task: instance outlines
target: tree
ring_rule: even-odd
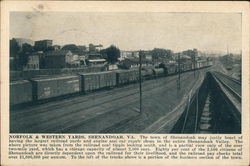
[[[18,67],[19,69],[23,69],[27,64],[29,60],[29,56],[30,54],[25,52],[21,52],[18,57]]]
[[[100,50],[100,52],[101,56],[105,59],[107,59],[107,56],[106,49],[104,49]]]
[[[74,44],[69,44],[64,46],[63,45],[62,50],[78,51],[80,49]]]
[[[30,53],[31,55],[34,51],[33,47],[29,44],[25,43],[22,45],[22,51],[18,54],[17,65],[18,63],[18,68],[23,69],[24,66],[26,66],[29,60]]]
[[[49,46],[45,51],[44,49],[44,52],[55,51],[55,48],[53,46]]]
[[[120,56],[120,49],[117,47],[113,45],[111,45],[111,46],[107,48],[100,51],[100,52],[105,58],[109,63],[113,64],[118,61],[118,59]]]
[[[10,57],[16,57],[18,53],[19,53],[21,49],[16,40],[17,39],[13,39],[11,40],[10,41]]]
[[[28,43],[24,43],[22,46],[22,52],[26,53],[30,53],[34,52],[34,51],[33,47],[29,44]]]
[[[172,60],[173,58],[173,52],[170,50],[168,50],[160,48],[154,48],[152,51],[152,57],[154,60],[159,59],[165,59]]]

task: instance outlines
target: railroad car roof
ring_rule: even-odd
[[[18,81],[13,81],[9,83],[12,85],[22,83],[28,83],[30,81],[26,80],[16,80]]]
[[[72,78],[76,78],[79,76],[72,75],[70,76],[64,76],[49,78],[34,78],[30,80],[35,81],[44,81],[57,80],[68,79]]]
[[[154,68],[153,70],[159,71],[160,70],[165,70],[162,68]]]
[[[128,72],[132,72],[139,71],[139,69],[131,69],[127,70],[117,70],[114,72],[119,73]]]
[[[80,75],[95,75],[100,74],[113,73],[113,71],[102,71],[104,72],[100,72],[86,73],[77,73]]]

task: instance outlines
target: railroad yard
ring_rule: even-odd
[[[211,71],[217,78],[223,74],[213,71],[221,71],[217,62],[214,66],[208,68],[204,68],[194,71],[189,71],[185,72],[180,75],[180,89],[177,88],[178,75],[170,75],[166,77],[161,77],[154,79],[146,80],[142,82],[142,107],[140,113],[139,94],[139,84],[137,83],[115,87],[93,92],[50,101],[32,105],[26,105],[25,107],[16,109],[14,107],[10,112],[10,132],[17,133],[171,133],[190,133],[188,132],[209,133],[214,132],[214,119],[211,115],[215,115],[208,111],[212,110],[209,104],[212,98],[211,92],[203,92],[199,91],[203,97],[200,101],[197,108],[191,103],[195,101],[194,97],[197,89],[203,85],[207,77],[208,71]],[[231,79],[224,76],[220,80],[224,80],[224,84],[233,85],[232,90],[238,92],[238,97],[241,96],[241,87],[231,82],[225,84],[225,79]],[[187,112],[188,109],[193,109],[193,111],[199,109],[201,113],[197,113]],[[240,112],[240,100],[235,105]],[[205,119],[205,124],[201,124],[199,119]],[[195,122],[195,124],[184,124],[188,122]],[[233,132],[238,132],[240,129],[234,129]],[[227,132],[229,132],[233,129],[228,129]],[[202,88],[209,89],[208,87]],[[238,121],[232,118],[234,121]],[[204,129],[202,132],[200,129]]]
[[[204,70],[198,72],[195,80],[192,72],[185,73],[181,77],[181,79],[183,90],[177,94],[176,85],[177,75],[147,81],[142,84],[143,88],[143,113],[139,114],[139,106],[138,102],[139,98],[138,88],[138,84],[134,84],[110,90],[92,93],[85,96],[80,96],[44,104],[37,106],[33,106],[17,111],[11,111],[10,115],[11,127],[11,132],[37,132],[60,133],[62,132],[73,133],[105,132],[139,132],[152,124],[156,120],[163,115],[169,113],[180,101],[184,94],[188,92],[196,81],[204,75]]]

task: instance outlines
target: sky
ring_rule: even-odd
[[[196,48],[201,51],[226,53],[228,48],[230,53],[240,53],[241,49],[241,14],[237,13],[159,13],[155,12],[145,13],[110,13],[104,12],[102,13],[80,12],[10,12],[10,38],[27,38],[35,41],[38,40],[49,39],[53,40],[53,44],[63,45],[67,44],[86,45],[90,43],[97,44],[102,44],[106,48],[112,44],[117,46],[122,50],[149,50],[155,48],[161,48],[170,49],[176,52]]]

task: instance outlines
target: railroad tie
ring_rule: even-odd
[[[202,111],[200,122],[198,133],[204,133],[202,134],[211,133],[212,131],[212,122],[211,124],[212,118],[212,114],[210,110],[210,103],[211,105],[210,98],[210,94],[208,94],[204,107]]]

